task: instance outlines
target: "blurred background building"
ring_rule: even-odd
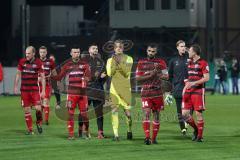
[[[59,62],[62,62],[69,57],[70,46],[74,44],[79,45],[82,50],[87,50],[89,44],[96,42],[101,48],[107,40],[124,39],[128,39],[134,41],[134,47],[128,52],[136,60],[140,57],[145,56],[145,48],[148,43],[154,42],[159,44],[159,55],[167,60],[175,54],[176,50],[175,44],[177,40],[181,39],[186,41],[188,45],[195,43],[199,43],[203,51],[203,57],[212,62],[217,58],[223,58],[226,62],[233,57],[240,57],[240,0],[49,0],[45,1],[41,0],[3,0],[1,3],[0,17],[1,15],[0,57],[1,61],[4,66],[16,66],[19,59],[23,56],[26,46],[32,45],[38,48],[42,45],[48,46],[49,53],[54,53]],[[108,57],[107,53],[101,50],[104,57]]]
[[[240,0],[96,0],[50,0],[46,1],[38,0],[6,0],[1,15],[5,20],[1,30],[1,43],[1,58],[5,65],[15,65],[15,61],[20,58],[25,47],[30,44],[38,47],[42,45],[46,45],[52,53],[55,53],[64,59],[70,44],[78,44],[82,49],[86,49],[89,43],[95,42],[102,46],[107,40],[120,38],[133,40],[135,46],[131,52],[136,56],[143,56],[144,52],[144,48],[147,43],[154,42],[159,43],[159,50],[165,58],[173,55],[175,51],[175,42],[180,39],[184,40],[189,44],[194,43],[198,43],[202,46],[205,58],[212,61],[215,57],[232,56],[239,56],[240,48],[240,22],[238,18],[240,14]]]

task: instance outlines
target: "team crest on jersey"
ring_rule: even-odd
[[[50,62],[46,62],[46,65],[50,65]]]
[[[35,64],[33,64],[32,67],[35,68],[38,66]]]
[[[195,63],[194,68],[198,68],[199,66],[200,65],[196,64]]]
[[[82,69],[85,67],[83,65],[79,65],[79,68]]]
[[[179,62],[177,60],[175,64],[177,67],[179,64]]]
[[[206,70],[209,71],[209,66],[206,66]]]

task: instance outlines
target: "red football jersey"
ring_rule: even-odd
[[[67,61],[61,69],[61,72],[56,76],[51,77],[56,80],[60,80],[64,77],[67,76],[68,84],[67,83],[68,87],[67,93],[69,94],[76,95],[85,95],[86,93],[86,88],[87,84],[86,83],[86,79],[90,79],[91,76],[90,67],[85,61],[80,60],[77,62],[73,62],[72,59],[68,61]]]
[[[191,60],[188,65],[188,79],[186,79],[190,82],[193,82],[199,80],[204,77],[203,76],[204,74],[209,73],[209,67],[207,61],[204,60],[200,58],[200,59],[195,62],[194,62]],[[200,84],[202,85],[193,86],[190,88],[185,90],[187,91],[184,92],[191,92],[193,94],[197,92],[198,94],[198,92],[202,92],[202,88],[206,87],[205,86],[204,84]]]
[[[26,92],[34,91],[39,92],[38,79],[40,73],[44,73],[43,71],[43,67],[42,63],[40,59],[36,58],[32,61],[28,61],[26,58],[22,58],[19,62],[18,66],[18,70],[21,71],[21,89],[19,90]]]
[[[46,60],[41,60],[41,61],[43,65],[43,69],[45,74],[46,82],[46,86],[51,84],[49,83],[51,82],[50,79],[50,75],[52,70],[55,69],[56,65],[55,66],[55,62],[50,59],[44,59]],[[40,83],[39,83],[40,85],[42,84]]]
[[[161,71],[161,74],[168,74],[167,70],[167,66],[164,60],[157,58],[152,59],[144,58],[146,59],[139,60],[137,67],[136,76],[142,76],[148,74],[150,74],[148,73],[156,68],[160,71]],[[157,97],[162,96],[161,79],[157,76],[144,82],[142,86],[141,92],[141,96],[144,97]]]

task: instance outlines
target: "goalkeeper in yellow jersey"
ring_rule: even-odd
[[[107,60],[107,64],[106,66],[107,70],[107,74],[110,78],[111,76],[110,96],[112,103],[112,123],[114,135],[114,141],[119,141],[118,128],[119,124],[118,113],[119,107],[123,107],[126,117],[126,121],[128,126],[127,135],[127,139],[131,140],[132,138],[132,122],[130,108],[131,110],[131,89],[130,80],[131,70],[133,63],[133,58],[123,53],[124,47],[124,43],[120,40],[116,40],[114,43],[114,53],[112,57]]]

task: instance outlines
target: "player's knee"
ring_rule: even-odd
[[[42,109],[40,105],[36,105],[38,106],[35,106],[35,108],[37,111],[41,111]]]
[[[26,113],[31,112],[31,107],[24,107],[24,112]]]
[[[49,104],[49,100],[45,98],[44,100],[43,98],[43,106],[48,106]]]
[[[112,113],[118,112],[118,108],[117,107],[113,107],[115,108],[112,108]]]
[[[203,116],[201,112],[197,111],[196,114],[197,120],[203,120]]]

